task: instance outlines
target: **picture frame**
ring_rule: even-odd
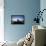
[[[25,22],[25,16],[23,15],[11,15],[11,24],[24,24]]]

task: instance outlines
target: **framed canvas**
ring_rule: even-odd
[[[25,20],[25,16],[23,15],[11,15],[11,24],[24,24]]]

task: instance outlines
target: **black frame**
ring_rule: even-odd
[[[25,16],[23,15],[11,15],[11,24],[24,24],[25,22]],[[15,21],[13,21],[14,17],[16,19],[17,17],[17,20]],[[21,22],[20,20],[21,18]]]

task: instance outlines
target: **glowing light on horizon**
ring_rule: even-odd
[[[14,18],[16,17],[12,18],[12,21],[18,21],[16,20],[22,21],[25,19],[21,18]]]

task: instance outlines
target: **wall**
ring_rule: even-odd
[[[34,13],[37,12],[38,12],[40,8],[40,0],[4,0],[5,3],[3,4],[5,5],[4,8],[4,28],[5,26],[4,30],[5,40],[10,41],[17,41],[21,38],[25,36],[30,30],[31,32],[32,26],[32,25],[37,24],[33,21],[34,17],[38,16]],[[11,15],[24,15],[25,17],[25,24],[23,25],[12,25],[11,22]]]
[[[4,41],[4,0],[0,0],[0,42]]]
[[[43,12],[42,18],[43,16],[43,23],[41,20],[40,25],[41,25],[46,27],[46,10]],[[41,12],[44,8],[45,10],[46,8],[46,0],[41,0],[40,3],[41,1],[40,6]]]
[[[46,26],[46,12],[45,10],[42,16],[43,17],[43,21],[44,22],[40,21],[40,25],[44,26],[45,28]],[[46,0],[41,0],[40,3],[40,10],[46,9]],[[45,39],[45,43],[46,45],[46,41]]]

